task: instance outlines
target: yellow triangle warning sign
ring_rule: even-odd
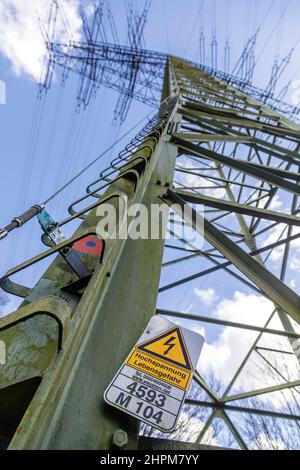
[[[143,343],[137,345],[137,349],[144,351],[180,367],[188,370],[192,370],[191,362],[185,342],[181,331],[179,327],[175,327]]]

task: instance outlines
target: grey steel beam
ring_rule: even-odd
[[[218,263],[213,261],[216,265],[207,269],[173,282],[167,285],[160,287],[159,292],[162,292],[199,278],[213,273],[219,270],[223,269],[228,272],[232,275],[240,280],[242,280],[239,275],[227,269],[232,263],[229,261],[222,263]],[[250,256],[254,256],[270,251],[291,241],[296,240],[300,238],[300,233],[295,235],[294,235],[265,246],[261,248],[253,250],[249,254]],[[254,286],[245,280],[243,280],[246,284],[253,289],[256,289],[259,293],[263,295],[263,292],[262,292]],[[200,252],[200,256],[204,256],[204,252]],[[168,245],[168,248],[175,248],[173,247]],[[176,249],[181,250],[177,246]],[[189,250],[181,249],[187,251]],[[213,260],[210,258],[211,262]]]
[[[103,264],[95,266],[95,273],[88,282],[83,295],[76,293],[72,299],[74,311],[59,354],[54,356],[50,365],[39,370],[41,382],[10,445],[10,449],[63,449],[109,449],[114,430],[121,428],[127,431],[130,449],[142,445],[143,438],[138,441],[138,425],[136,421],[105,406],[102,399],[103,391],[155,310],[163,252],[164,240],[140,240],[108,241]],[[299,166],[298,153],[278,146],[257,138],[256,132],[282,137],[296,144],[299,139],[299,128],[266,107],[253,101],[246,95],[196,69],[192,65],[177,58],[169,58],[166,65],[162,102],[170,95],[195,94],[206,103],[198,105],[195,101],[181,100],[183,117],[178,113],[174,114],[165,127],[162,137],[152,136],[157,145],[151,156],[144,156],[144,168],[135,184],[130,204],[143,202],[148,209],[152,203],[177,202],[182,207],[184,201],[199,202],[203,196],[179,190],[170,191],[167,198],[163,197],[167,187],[171,188],[178,145],[199,160],[199,156],[215,163],[218,170],[225,166],[243,173],[242,182],[236,182],[240,187],[238,202],[244,187],[258,192],[252,196],[257,204],[265,190],[263,182],[299,195],[299,186],[287,180],[299,181],[299,175],[285,169],[270,167],[270,159],[264,168],[259,152],[267,153],[269,158],[278,158]],[[239,246],[239,241],[234,243],[216,227],[217,224],[230,235],[239,235],[221,225],[222,214],[214,217],[214,222],[203,221],[208,242],[228,260],[188,278],[195,278],[224,269],[240,281],[271,299],[299,323],[299,297],[252,257],[297,239],[300,234],[292,236],[290,231],[285,239],[261,248],[251,247],[249,227],[241,223],[241,230],[250,251],[246,254]],[[207,393],[213,402],[189,400],[190,405],[209,407],[217,411],[241,446],[246,449],[245,442],[227,412],[247,413],[299,421],[300,416],[231,405],[226,402],[299,386],[299,380],[226,397],[235,377],[220,400],[197,372],[194,379]],[[219,210],[233,212],[292,225],[299,225],[299,217],[261,209],[234,201],[225,201],[205,196],[204,203]],[[300,336],[288,328],[283,331],[261,327],[177,312],[157,309],[157,313],[220,325],[295,339]],[[216,152],[218,148],[215,143],[213,150],[200,147],[191,142],[222,142],[221,152],[225,153],[227,141],[235,143],[231,158]],[[54,264],[48,286],[54,284],[57,290],[57,278],[74,281],[61,265]],[[180,121],[185,119],[198,125],[203,129],[197,133],[193,128],[188,134],[180,132]],[[48,251],[9,272],[11,274],[54,253],[55,249]],[[250,147],[247,161],[235,159],[240,143]],[[182,449],[186,444],[152,441],[150,445]],[[89,209],[96,210],[98,203],[68,217],[64,223],[85,215]],[[260,184],[257,188],[247,185],[246,175],[257,178]],[[229,192],[235,177],[221,179]],[[90,233],[89,215],[84,221],[86,231],[79,236]],[[205,433],[214,417],[214,412],[204,426],[201,436]],[[228,269],[231,263],[237,267],[241,275]],[[187,220],[195,229],[199,229],[193,218]],[[121,184],[121,194],[130,182],[128,180]],[[40,295],[41,290],[33,289],[31,296]],[[202,255],[213,261],[213,256],[204,251]],[[282,265],[285,271],[288,248]],[[252,162],[254,152],[260,164]],[[249,129],[255,129],[255,136],[250,136]],[[246,129],[247,135],[238,131],[242,128]],[[268,193],[269,202],[275,192]],[[222,104],[232,109],[221,109]],[[207,128],[214,134],[205,134]],[[176,285],[182,284],[185,280],[179,280]],[[29,291],[20,289],[26,296]],[[168,142],[173,133],[173,143]],[[164,286],[160,291],[165,290],[171,286]],[[247,361],[246,357],[238,373]]]
[[[214,161],[225,165],[229,167],[243,172],[246,174],[254,177],[286,190],[294,194],[300,195],[300,186],[287,181],[283,178],[278,176],[271,172],[269,172],[267,167],[263,168],[259,168],[246,161],[231,158],[210,150],[206,148],[200,147],[192,143],[179,138],[174,138],[173,140],[179,147],[183,151],[189,154]]]
[[[299,422],[300,420],[300,415],[285,413],[277,412],[268,410],[264,410],[255,408],[238,406],[232,405],[228,405],[221,402],[209,402],[198,400],[191,399],[187,399],[185,403],[195,406],[210,408],[218,410],[223,410],[227,412],[236,412],[256,415],[260,416],[271,417]]]
[[[79,303],[74,312],[68,333],[62,351],[56,355],[43,375],[41,383],[33,398],[9,447],[11,449],[110,449],[113,433],[118,429],[124,429],[128,435],[128,448],[137,448],[139,423],[125,414],[113,410],[104,403],[103,393],[114,374],[145,327],[155,310],[165,240],[162,235],[160,239],[108,239],[102,265],[98,265],[82,296],[78,294]],[[177,150],[176,146],[168,141],[167,131],[170,121],[176,118],[176,105],[167,120],[161,125],[162,131],[152,138],[153,152],[147,159],[147,163],[138,182],[119,181],[115,184],[122,195],[130,191],[129,204],[142,203],[148,208],[150,218],[152,204],[162,204],[161,198],[165,190],[164,185],[172,182],[176,160]],[[84,220],[83,225],[89,226],[89,216]],[[166,90],[174,90],[171,84],[166,86]],[[128,272],[131,273],[132,279],[128,284]],[[114,184],[107,191],[114,191]],[[98,220],[96,216],[93,222],[97,224]]]
[[[199,315],[182,312],[173,311],[160,308],[156,308],[156,313],[172,317],[185,319],[224,326],[241,329],[245,329],[251,331],[255,331],[263,333],[292,338],[296,339],[300,339],[300,334],[298,334],[293,331],[279,330],[251,325],[243,323],[235,322]]]
[[[129,448],[137,447],[138,426],[137,422],[123,414],[109,409],[104,403],[102,397],[105,389],[114,374],[145,327],[155,309],[163,250],[164,240],[128,240],[116,241],[115,246],[109,257],[105,259],[102,269],[96,274],[85,290],[84,296],[75,313],[77,327],[68,338],[64,350],[54,363],[52,368],[47,371],[22,424],[22,430],[14,438],[10,448],[45,449],[109,449],[114,431],[120,428],[125,429],[129,437]],[[157,202],[164,189],[156,184],[158,178],[170,181],[175,164],[176,147],[162,140],[150,161],[150,165],[134,199],[148,206]],[[134,276],[130,289],[127,282],[129,271]],[[147,291],[147,301],[143,294]]]
[[[242,143],[249,143],[253,142],[253,138],[248,136],[243,137],[239,136],[235,136],[220,134],[211,134],[193,133],[189,133],[182,132],[178,133],[174,133],[173,136],[175,138],[180,138],[188,141],[195,142],[230,142],[237,143],[235,142]]]
[[[247,188],[252,189],[257,191],[259,189],[258,188],[252,185],[250,185],[246,183],[241,183],[233,179],[230,180],[226,178],[224,178],[213,176],[209,174],[205,175],[204,171],[210,171],[213,169],[211,168],[207,168],[203,169],[199,168],[195,168],[196,171],[194,171],[177,166],[176,168],[176,172],[178,172],[188,174],[207,179],[209,181],[218,181],[221,183],[218,187],[223,188],[230,185],[241,186],[244,188]],[[262,193],[263,192],[269,193],[270,191],[266,189],[261,189]],[[198,189],[193,186],[189,189]],[[204,174],[200,174],[201,170]],[[203,189],[202,185],[200,189]]]
[[[297,149],[292,150],[279,145],[273,142],[269,142],[266,140],[261,139],[257,134],[254,139],[252,136],[252,142],[243,142],[244,144],[253,148],[276,158],[298,166],[300,166],[299,153]],[[246,134],[240,131],[235,128],[229,127],[219,122],[214,121],[213,124],[208,125],[207,122],[201,122],[196,120],[192,120],[193,123],[198,125],[204,128],[208,131],[213,134],[221,133],[224,137],[228,136],[231,137],[235,136],[242,139],[245,137],[249,137],[249,134]],[[183,124],[182,129],[188,128]],[[196,129],[193,129],[194,134]],[[188,130],[192,130],[190,127]]]
[[[231,420],[225,411],[224,410],[221,416],[222,416],[222,418],[227,425],[232,434],[235,438],[241,449],[246,450],[248,450],[248,447],[245,442],[241,435],[238,431],[236,427]]]
[[[297,172],[292,172],[271,166],[272,165],[267,165],[267,171],[279,177],[284,178],[289,180],[293,180],[299,182],[300,180],[300,176]],[[255,168],[255,166],[258,170],[265,169],[266,165],[254,163],[252,162],[247,162],[252,165],[251,166]]]
[[[289,381],[282,384],[278,384],[273,386],[263,388],[254,390],[247,392],[233,395],[224,397],[220,400],[224,403],[241,400],[241,399],[245,399],[260,395],[271,393],[291,388],[298,387],[300,386],[300,380],[296,380],[298,381]]]
[[[290,139],[295,142],[299,141],[299,130],[295,130],[285,127],[281,127],[268,124],[260,122],[256,120],[247,119],[242,117],[230,117],[230,115],[224,113],[224,110],[216,109],[215,107],[214,112],[204,112],[196,110],[195,104],[189,103],[182,106],[178,111],[184,115],[193,116],[201,118],[208,119],[212,118],[218,121],[225,121],[231,124],[250,129],[256,129],[263,132],[273,135]]]
[[[230,212],[234,212],[255,217],[257,217],[291,225],[300,226],[300,217],[293,215],[291,215],[265,209],[261,209],[257,207],[245,204],[241,204],[230,201],[215,198],[203,195],[203,194],[192,193],[178,189],[176,189],[176,193],[186,201],[191,202],[197,204],[202,204],[222,210]]]
[[[238,274],[228,268],[231,264],[230,262],[220,263],[216,261],[210,256],[206,255],[207,258],[215,264],[215,266],[206,269],[202,271],[170,283],[159,288],[159,293],[163,292],[176,287],[190,281],[195,280],[213,273],[221,269],[223,269],[228,273],[252,289],[257,291],[258,293],[262,294],[262,292],[252,284]],[[200,256],[206,256],[203,251]]]
[[[168,199],[171,203],[175,203],[174,210],[176,210],[176,203],[182,209],[178,212],[191,226],[202,235],[202,227],[197,223],[202,219],[205,239],[219,251],[261,290],[277,305],[281,307],[284,311],[290,315],[296,322],[300,324],[300,301],[299,296],[295,293],[281,281],[277,278],[269,271],[233,242],[209,222],[205,219],[193,209],[188,214],[184,214],[185,201],[170,189],[168,192]]]
[[[177,440],[162,439],[151,437],[143,436],[139,436],[138,449],[143,450],[173,451],[177,453],[181,451],[216,451],[232,450],[227,448],[211,445],[200,444],[189,442],[175,441]]]
[[[219,401],[219,398],[214,392],[208,385],[205,381],[201,376],[197,370],[194,373],[193,378],[205,391],[210,398],[214,401]]]
[[[214,120],[214,118],[206,116],[202,113],[201,117],[196,118],[195,115],[192,118],[190,114],[188,118],[186,114],[183,113],[185,118],[190,122],[197,124],[200,130],[202,128],[207,128],[212,127],[207,124],[209,123],[213,123],[214,128],[209,129],[210,132],[215,133],[220,131],[226,136],[235,135],[241,138],[245,135],[237,130],[238,125],[236,120],[236,127],[232,120],[230,125],[229,119],[223,118],[223,122],[226,122],[226,125],[222,124],[222,120]],[[288,155],[291,155],[296,158],[299,157],[298,152],[295,152],[289,149],[285,149],[258,138],[256,134],[253,138],[253,142],[244,142],[244,144],[256,150],[262,151],[266,153],[271,157],[279,158],[286,161],[290,164],[294,164],[299,166],[299,161],[298,161]],[[279,171],[273,171],[273,174],[283,177],[298,180],[292,173],[288,172],[288,175],[284,170],[283,172]],[[199,438],[201,439],[208,428],[209,424],[213,421],[214,413],[213,413],[207,422],[207,424],[204,428],[204,432],[201,432]],[[299,126],[293,125],[291,126],[288,120],[285,120],[284,127],[292,128],[294,130],[298,129],[298,136],[299,134]],[[252,249],[251,255],[262,253],[264,251],[264,247],[257,249]],[[284,239],[286,240],[280,240],[279,243],[284,244],[289,243],[291,233],[290,235]],[[196,134],[196,129],[191,127],[189,130],[193,133],[190,138],[191,142],[194,137],[192,136]],[[279,246],[277,241],[273,246],[269,245],[269,249],[273,249],[277,246]],[[219,116],[219,109],[215,109],[214,112]],[[262,168],[258,165],[254,164],[253,168],[257,167],[258,169]],[[245,122],[240,125],[246,129],[248,125],[244,126]],[[193,141],[196,142],[201,142],[201,140],[199,139]],[[242,181],[245,182],[245,172]],[[204,131],[199,130],[199,134]],[[259,123],[258,128],[260,127],[261,123]],[[193,104],[193,103],[189,103],[186,105]],[[244,360],[241,369],[245,362]],[[260,159],[258,154],[258,158],[260,162]],[[274,170],[272,167],[270,171]],[[260,116],[257,117],[260,119]],[[184,139],[184,136],[181,137]],[[262,116],[263,118],[266,116]],[[208,139],[205,141],[209,141]],[[281,151],[283,154],[282,156]],[[224,146],[223,149],[224,152]]]

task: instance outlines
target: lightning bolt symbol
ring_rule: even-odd
[[[164,344],[164,346],[168,346],[169,347],[165,350],[164,355],[167,355],[169,352],[175,345],[174,342],[172,345],[172,342],[176,339],[175,336],[171,336]]]

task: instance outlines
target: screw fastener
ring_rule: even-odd
[[[121,429],[118,429],[113,435],[113,444],[118,447],[121,448],[128,444],[128,436],[126,432]]]

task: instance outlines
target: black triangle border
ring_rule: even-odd
[[[164,333],[157,336],[141,344],[136,346],[136,348],[145,352],[148,354],[151,354],[166,361],[176,365],[189,371],[192,371],[191,361],[190,360],[185,343],[183,338],[182,333],[179,327],[173,327]],[[178,362],[154,352],[144,349],[151,344],[152,344],[158,340],[162,339],[167,336],[174,332],[177,333],[183,354],[186,364],[185,366]]]

